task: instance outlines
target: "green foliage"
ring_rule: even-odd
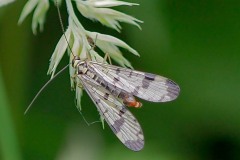
[[[11,23],[8,25],[9,32],[2,32],[3,25],[0,26],[0,63],[3,74],[4,85],[5,91],[0,93],[9,100],[8,107],[10,120],[18,139],[13,138],[15,144],[20,146],[23,159],[42,159],[46,160],[59,159],[105,159],[150,159],[177,160],[181,159],[196,160],[210,160],[218,159],[235,160],[240,159],[240,135],[240,122],[239,111],[240,101],[239,97],[240,39],[239,21],[240,13],[239,7],[240,2],[232,1],[223,2],[217,1],[160,1],[153,1],[139,0],[140,6],[126,11],[131,15],[141,18],[144,22],[141,32],[133,27],[125,25],[121,35],[96,23],[91,23],[79,15],[81,21],[86,28],[103,33],[109,33],[124,40],[136,48],[141,55],[141,58],[126,54],[122,54],[129,59],[136,69],[155,73],[172,78],[179,84],[182,90],[179,98],[172,103],[160,104],[143,102],[143,108],[136,110],[131,110],[138,119],[145,133],[146,144],[143,151],[136,153],[128,150],[120,143],[107,125],[103,131],[100,122],[87,127],[75,107],[74,100],[74,95],[70,90],[68,72],[64,73],[49,86],[37,100],[27,116],[22,117],[24,110],[38,89],[50,78],[45,75],[48,68],[48,60],[62,33],[60,28],[56,9],[49,10],[44,31],[36,37],[28,36],[33,33],[19,31],[19,28],[29,28],[30,24],[28,20],[20,27]],[[85,118],[90,122],[98,120],[99,116],[94,105],[85,93],[83,93],[82,110]],[[2,21],[6,26],[14,16],[16,23],[21,9],[10,8],[13,15],[7,20]],[[63,66],[70,62],[66,55],[59,65]],[[23,50],[27,45],[21,42],[25,42],[31,46],[31,50]],[[62,9],[64,25],[67,17]],[[4,153],[16,153],[10,149]],[[2,14],[2,18],[11,16]],[[2,126],[0,132],[5,133]],[[16,35],[17,31],[23,35]],[[23,78],[26,84],[21,83]],[[18,85],[21,89],[15,89]],[[11,5],[21,5],[16,3]],[[4,133],[4,137],[9,135]],[[21,43],[21,47],[17,46]]]

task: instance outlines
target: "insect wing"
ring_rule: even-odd
[[[100,114],[105,120],[108,124],[112,130],[123,144],[130,149],[136,151],[138,151],[142,149],[144,145],[144,138],[142,130],[140,125],[137,120],[131,113],[118,99],[111,95],[112,94],[103,87],[97,84],[93,80],[89,78],[85,75],[81,75],[80,78],[85,89],[88,94],[91,98],[92,100],[95,104]]]
[[[177,98],[179,94],[180,90],[179,86],[173,81],[167,78],[157,75],[149,73],[142,72],[116,66],[101,63],[95,62],[91,62],[91,64],[96,72],[106,81],[114,85],[119,88],[120,88],[133,95],[145,100],[155,102],[165,102],[173,100]]]

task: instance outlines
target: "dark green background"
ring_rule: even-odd
[[[235,0],[195,0],[191,1],[175,0],[134,0],[141,5],[137,7],[119,7],[119,9],[144,21],[141,32],[135,27],[123,23],[123,29],[121,34],[81,17],[80,19],[86,29],[114,35],[127,42],[141,54],[140,59],[123,50],[124,56],[128,58],[136,69],[159,74],[170,78],[177,82],[181,88],[180,96],[176,101],[162,104],[143,101],[144,106],[140,109],[131,109],[132,113],[137,117],[144,131],[145,137],[145,148],[140,152],[132,152],[123,146],[106,124],[104,131],[100,123],[87,126],[76,109],[74,101],[75,93],[71,92],[68,71],[64,72],[52,83],[46,89],[38,98],[27,115],[23,116],[24,111],[31,100],[39,89],[50,77],[46,75],[50,57],[62,33],[56,10],[52,2],[46,21],[43,32],[34,37],[31,31],[31,15],[20,27],[16,24],[25,2],[17,2],[0,9],[0,118],[1,150],[0,155],[3,159],[46,160],[79,160],[97,159],[101,160],[120,159],[143,160],[147,159],[176,160],[235,160],[240,159],[240,100],[239,96],[240,66],[240,1]],[[99,120],[99,116],[94,105],[86,94],[84,94],[82,105],[84,117],[90,122]],[[66,12],[63,5],[62,10],[63,21],[66,27]],[[66,55],[60,66],[64,66],[69,62]]]

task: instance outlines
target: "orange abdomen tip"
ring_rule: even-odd
[[[136,100],[136,105],[133,107],[137,108],[141,108],[142,107],[142,103],[137,101]]]
[[[124,103],[129,107],[131,107],[140,108],[142,105],[142,103],[137,101],[130,101],[132,102],[128,102]]]

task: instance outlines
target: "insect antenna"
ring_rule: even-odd
[[[64,37],[67,43],[69,49],[73,57],[73,61],[76,60],[79,60],[79,57],[75,55],[74,55],[69,43],[65,34],[65,31],[61,15],[60,10],[58,4],[58,0],[56,0],[55,3],[55,4],[57,8],[58,15],[61,27]],[[86,118],[84,116],[80,109],[77,107],[78,110],[86,124],[89,126],[96,123],[102,122],[103,121],[98,121],[88,122]],[[88,59],[92,59],[91,58],[90,54],[89,54],[92,49],[93,51],[96,46],[96,43],[98,34],[96,34],[96,37],[93,43],[93,44],[88,52],[87,57],[88,55]],[[91,41],[89,40],[88,40],[89,42]],[[73,63],[75,62],[73,62],[71,62]]]
[[[24,113],[25,116],[26,114],[31,107],[33,103],[34,103],[36,99],[40,94],[46,87],[46,86],[50,84],[50,82],[51,82],[61,73],[66,69],[68,69],[66,68],[70,65],[67,65],[59,71],[49,80],[43,85],[45,86],[42,86],[42,87],[35,96],[27,108]]]
[[[28,106],[24,113],[25,116],[26,114],[33,104],[42,91],[54,80],[57,76],[65,70],[66,70],[69,65],[70,64],[68,64],[55,74],[51,79],[47,81],[37,93],[31,102]],[[69,49],[73,57],[76,57],[73,53],[69,43],[68,44],[67,38],[65,34],[65,33],[62,20],[60,10],[58,6],[58,0],[56,0],[55,2],[55,6],[56,4],[59,19],[62,31],[67,43]]]
[[[68,47],[68,48],[70,51],[73,57],[75,57],[75,55],[74,55],[69,43],[66,36],[65,31],[63,24],[63,23],[60,11],[58,0],[56,0],[55,3],[57,9],[58,15],[59,20],[60,24],[63,34],[64,37],[67,43]]]

